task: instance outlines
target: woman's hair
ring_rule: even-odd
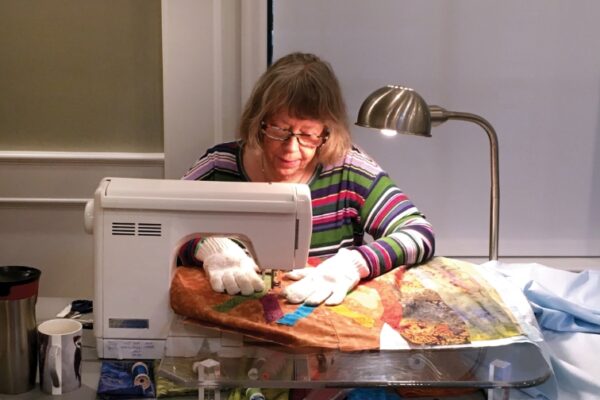
[[[282,111],[286,111],[292,118],[318,120],[325,124],[329,131],[329,139],[319,148],[317,156],[321,163],[329,164],[339,160],[346,155],[352,144],[347,119],[346,109],[339,83],[330,65],[313,54],[295,52],[282,57],[269,67],[256,83],[242,113],[240,125],[241,139],[252,147],[261,147],[262,139],[260,132],[262,122]]]

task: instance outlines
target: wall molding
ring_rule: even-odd
[[[0,163],[36,163],[59,162],[69,163],[71,162],[104,163],[110,164],[119,163],[127,164],[132,163],[142,165],[164,165],[165,158],[164,153],[145,153],[123,152],[72,152],[50,151],[0,151]]]
[[[119,176],[137,178],[164,178],[164,153],[100,152],[24,151],[0,151],[0,204],[0,208],[48,208],[83,207],[93,195],[99,181],[108,176]]]
[[[44,206],[71,206],[80,207],[85,205],[92,198],[45,198],[23,197],[0,197],[0,207],[9,207],[20,206],[18,207],[31,206],[35,207]]]

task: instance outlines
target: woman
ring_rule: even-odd
[[[310,256],[329,257],[317,267],[297,270],[286,275],[299,281],[287,286],[283,293],[289,302],[333,305],[341,303],[348,292],[362,279],[370,279],[401,265],[409,266],[427,261],[434,254],[434,237],[431,225],[381,168],[367,155],[351,143],[345,106],[338,81],[330,65],[312,54],[293,53],[283,57],[270,66],[257,83],[243,111],[240,127],[241,140],[214,146],[190,168],[183,179],[202,180],[305,183],[309,185],[312,196],[313,222]],[[254,262],[234,241],[223,238],[190,241],[179,254],[186,263],[202,261],[213,289],[220,292],[249,294],[263,289],[263,283],[257,274]],[[367,244],[362,240],[366,232],[376,240]]]

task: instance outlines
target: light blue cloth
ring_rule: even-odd
[[[579,291],[584,291],[593,287],[596,291],[596,297],[600,297],[600,271],[585,271],[577,275],[568,289],[563,293],[554,292],[535,281],[531,281],[526,284],[523,291],[530,303],[536,316],[538,323],[543,329],[547,329],[564,332],[577,332],[600,333],[600,305],[593,309],[588,302],[579,302],[581,297]],[[589,300],[594,300],[591,296],[587,296]]]
[[[520,287],[531,305],[544,336],[543,349],[548,355],[555,375],[542,385],[511,393],[511,400],[536,398],[540,399],[596,400],[600,398],[600,385],[597,378],[600,374],[600,364],[597,359],[600,352],[600,289],[600,271],[571,272],[552,268],[538,264],[511,264],[495,262],[489,262],[484,265],[506,277],[511,283]]]

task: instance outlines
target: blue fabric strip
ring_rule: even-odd
[[[276,322],[279,324],[291,326],[294,326],[298,320],[306,317],[312,313],[316,307],[304,304],[302,304],[293,312],[285,315]]]

